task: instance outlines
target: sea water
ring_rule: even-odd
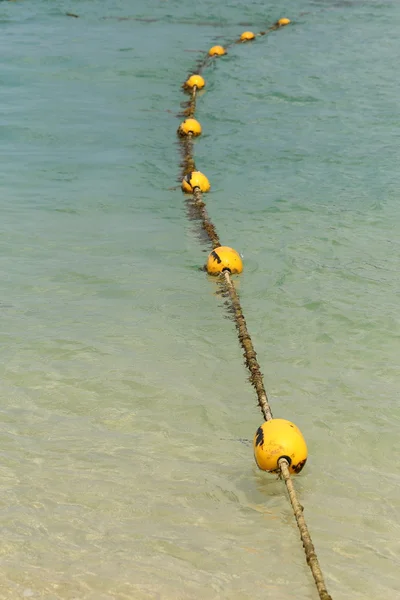
[[[48,600],[211,600],[318,599],[283,483],[256,468],[250,443],[262,419],[245,367],[235,328],[215,280],[201,271],[210,248],[178,187],[180,156],[175,134],[184,97],[180,86],[209,46],[236,40],[243,30],[261,31],[284,15],[292,25],[246,45],[234,45],[205,71],[206,91],[199,94],[197,114],[205,134],[194,143],[196,165],[212,182],[206,205],[222,241],[243,253],[245,272],[235,279],[274,415],[294,421],[302,430],[309,448],[309,461],[295,484],[330,592],[335,600],[400,598],[400,493],[399,438],[400,428],[399,189],[400,123],[398,107],[399,3],[385,1],[317,1],[273,3],[164,0],[130,1],[23,0],[0,3],[1,119],[0,267],[1,271],[0,544],[0,599],[41,598]]]

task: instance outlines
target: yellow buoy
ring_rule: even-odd
[[[214,249],[209,255],[206,266],[207,272],[211,275],[217,275],[225,271],[228,271],[233,274],[237,274],[243,272],[243,263],[240,254],[232,248],[224,246],[221,246]]]
[[[260,469],[271,472],[279,470],[278,462],[280,458],[284,457],[288,462],[290,472],[294,474],[300,472],[306,463],[308,453],[306,443],[299,428],[289,421],[282,419],[273,419],[264,423],[258,429],[254,437],[253,445],[255,461]]]
[[[287,18],[282,18],[277,21],[276,25],[280,27],[290,24],[291,21]]]
[[[190,76],[188,80],[185,83],[183,87],[190,89],[197,87],[197,89],[202,89],[205,85],[205,81],[203,77],[199,75],[195,74],[195,75]]]
[[[242,41],[248,41],[253,40],[255,39],[255,35],[253,32],[249,31],[246,31],[241,34],[240,39]]]
[[[178,135],[184,136],[190,134],[194,136],[198,136],[202,133],[202,129],[200,123],[196,119],[190,118],[186,118],[180,125],[178,129]]]
[[[189,193],[193,193],[194,189],[198,187],[201,192],[208,192],[210,189],[210,184],[207,178],[204,174],[199,171],[193,171],[185,176],[182,182],[182,191]]]
[[[226,51],[224,47],[219,45],[216,45],[211,48],[208,53],[211,56],[221,56],[226,54]]]

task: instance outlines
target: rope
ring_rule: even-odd
[[[209,66],[212,62],[215,57],[207,55],[197,63],[197,67],[194,73],[201,74],[205,68]],[[282,26],[276,23],[272,26],[266,30],[255,34],[255,37],[260,37],[265,35],[280,28]],[[240,38],[239,40],[235,40],[229,43],[224,45],[224,48],[227,49],[233,45],[243,43],[243,42]]]
[[[215,227],[210,218],[207,212],[206,207],[202,194],[198,188],[195,188],[193,195],[193,207],[197,210],[199,217],[202,223],[203,228],[208,235],[212,245],[213,249],[220,247],[221,243]]]
[[[263,381],[263,377],[257,357],[247,326],[237,291],[229,271],[225,270],[220,276],[220,281],[224,285],[229,297],[240,344],[242,348],[246,366],[250,373],[249,379],[256,392],[259,406],[266,422],[273,418]],[[278,462],[280,478],[284,480],[299,531],[307,561],[313,576],[318,592],[320,600],[333,600],[327,590],[317,556],[303,513],[303,508],[298,499],[290,474],[288,461],[284,458],[280,458]],[[207,234],[214,250],[221,245],[216,229],[207,212],[202,192],[197,186],[193,191],[191,203],[204,230]],[[195,170],[195,164],[193,156],[193,143],[192,134],[180,138],[182,154],[182,172],[183,176]],[[197,90],[194,86],[184,112],[185,117],[193,117],[195,113]],[[199,74],[214,58],[207,55],[198,65],[197,73]],[[279,21],[265,31],[260,32],[257,36],[263,36],[282,27]],[[241,39],[230,44],[241,43]]]
[[[306,559],[311,571],[319,594],[320,600],[332,600],[331,596],[327,591],[324,579],[317,556],[303,513],[304,509],[298,500],[294,486],[289,474],[289,464],[285,458],[281,458],[278,462],[281,472],[281,477],[285,482],[289,497],[297,523],[306,556]]]
[[[259,33],[255,35],[259,36],[263,36],[269,33],[270,32],[274,31],[280,28],[281,27],[278,22],[272,26],[267,29],[267,30],[259,32]]]
[[[249,333],[247,327],[237,292],[231,277],[229,271],[225,271],[223,274],[228,292],[231,300],[235,322],[238,333],[239,340],[244,352],[245,363],[250,373],[250,381],[256,391],[260,408],[265,420],[268,421],[273,418],[271,410],[268,402],[268,398],[263,383],[263,378],[260,367],[256,357],[257,356]]]
[[[217,231],[208,214],[206,209],[206,205],[199,189],[195,188],[192,198],[191,205],[194,210],[197,219],[201,221],[202,227],[210,239],[213,249],[218,248],[221,244]],[[181,165],[182,169],[182,177],[196,170],[193,154],[193,141],[192,134],[190,133],[187,135],[181,137],[180,142],[181,140],[182,161]]]
[[[182,163],[181,162],[182,172],[182,177],[196,170],[195,162],[193,156],[193,143],[192,134],[190,134],[181,138]]]
[[[191,96],[189,100],[186,104],[186,108],[184,112],[185,117],[193,117],[195,113],[196,107],[197,88],[195,85],[191,93]]]

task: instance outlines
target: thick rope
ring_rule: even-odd
[[[202,226],[209,238],[214,249],[222,245],[215,227],[210,218],[206,209],[206,205],[199,189],[195,187],[191,202],[191,206],[194,210],[196,214],[196,218],[201,221]],[[180,136],[181,150],[182,154],[181,171],[183,177],[196,170],[195,162],[193,156],[193,137],[190,132],[188,135]],[[193,94],[195,96],[195,90]]]
[[[206,231],[211,242],[213,249],[220,247],[221,243],[215,227],[210,218],[208,214],[206,209],[206,205],[203,199],[203,195],[198,188],[195,188],[193,195],[193,207],[197,210],[199,218],[201,221],[203,229]]]
[[[250,373],[249,379],[256,391],[259,406],[265,420],[270,421],[273,417],[264,385],[260,366],[257,360],[257,355],[250,336],[237,292],[230,273],[227,269],[220,276],[230,297],[231,305],[240,344],[242,348],[246,366]],[[282,457],[278,462],[280,477],[284,480],[301,538],[307,562],[310,568],[321,600],[333,600],[326,588],[324,579],[310,534],[303,513],[303,508],[299,501],[290,475],[288,461]],[[213,248],[218,248],[221,244],[216,229],[207,212],[203,196],[199,188],[194,188],[191,205],[195,210],[204,230],[208,235]],[[195,170],[195,164],[193,156],[193,142],[192,135],[180,137],[183,158],[182,165],[182,172],[183,176]],[[194,86],[184,114],[189,118],[195,115],[197,90]],[[198,73],[209,64],[213,57],[207,57],[199,63]],[[269,32],[281,28],[277,23],[265,31],[261,32],[257,36],[264,36]]]
[[[256,391],[260,408],[265,420],[268,421],[273,418],[271,409],[268,402],[268,398],[263,383],[263,378],[260,367],[256,357],[257,356],[249,333],[238,295],[229,271],[225,271],[223,274],[228,292],[231,300],[235,322],[238,333],[238,337],[244,353],[245,363],[250,373],[250,381]]]
[[[303,513],[304,509],[298,500],[293,483],[290,477],[289,464],[285,458],[281,458],[278,462],[281,472],[281,477],[285,482],[289,497],[300,533],[301,540],[302,540],[307,562],[310,568],[319,594],[320,600],[332,600],[331,596],[328,592],[315,550]]]
[[[258,36],[263,36],[269,33],[270,32],[274,31],[280,28],[281,26],[277,23],[276,23],[272,26],[267,29],[267,30],[259,32],[257,35]]]
[[[192,172],[196,170],[195,162],[193,156],[193,143],[192,134],[190,134],[181,138],[181,144],[182,160],[181,164],[182,170],[182,178]]]
[[[187,103],[186,102],[186,107],[183,114],[188,118],[193,118],[196,108],[197,88],[195,85],[191,91],[191,96]]]

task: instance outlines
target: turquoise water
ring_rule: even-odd
[[[129,2],[111,1],[22,0],[0,3],[1,91],[1,188],[0,263],[2,287],[0,450],[0,597],[95,600],[152,599],[315,600],[317,596],[282,482],[257,470],[249,443],[262,420],[245,370],[233,323],[228,318],[214,280],[200,271],[209,250],[195,222],[188,220],[182,194],[176,188],[180,160],[176,137],[182,82],[204,50],[238,36],[245,29],[261,30],[283,15],[293,19],[293,25],[250,44],[237,46],[205,72],[208,90],[199,97],[197,114],[205,133],[195,144],[196,163],[213,183],[207,206],[222,240],[244,253],[245,273],[236,280],[275,416],[291,419],[301,428],[309,446],[309,463],[295,483],[333,600],[400,598],[400,467],[397,458],[400,426],[399,211],[398,203],[400,122],[398,111],[399,4],[391,2],[284,2],[279,8],[260,2],[220,4],[210,0]],[[81,15],[79,19],[65,17],[67,10]]]

